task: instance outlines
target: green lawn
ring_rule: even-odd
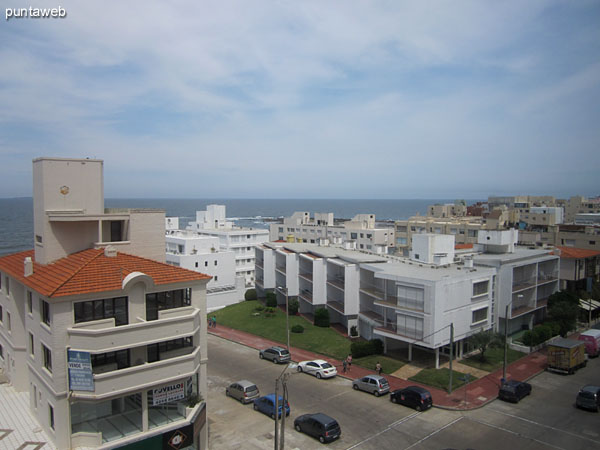
[[[383,373],[386,374],[390,374],[402,367],[405,363],[396,359],[381,355],[371,355],[365,357],[357,358],[353,358],[353,365],[357,365],[371,370],[375,370],[375,364],[379,361],[381,365]]]
[[[420,383],[445,390],[448,390],[450,370],[447,368],[435,369],[423,369],[416,375],[408,379]],[[463,380],[464,374],[453,370],[453,390],[465,384]],[[469,383],[477,379],[477,378],[471,375],[469,379]]]
[[[504,356],[504,347],[499,347],[495,348],[490,348],[485,351],[485,360],[481,361],[479,353],[459,361],[463,364],[485,371],[491,372],[503,366]],[[525,353],[513,350],[508,347],[507,356],[507,362],[509,364],[525,356]]]
[[[246,301],[227,307],[210,314],[217,317],[217,325],[221,324],[285,344],[287,340],[286,335],[286,314],[277,307],[273,316],[269,317],[263,312],[255,309],[263,305],[258,301]],[[308,350],[338,359],[344,359],[350,352],[350,341],[345,338],[332,329],[317,327],[299,316],[289,316],[290,329],[297,324],[303,325],[305,331],[301,334],[290,332],[290,345],[296,347]]]

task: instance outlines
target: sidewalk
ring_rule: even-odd
[[[432,395],[434,406],[445,409],[462,410],[469,410],[478,408],[497,398],[498,391],[503,371],[500,369],[454,391],[450,394],[443,390],[423,385]],[[507,369],[507,379],[513,378],[520,381],[526,381],[544,370],[546,365],[546,355],[540,352],[535,352],[509,365]],[[221,325],[216,328],[209,328],[209,333],[222,338],[256,349],[263,349],[274,345],[285,346],[280,343]],[[359,378],[369,374],[374,374],[375,370],[370,370],[359,366],[353,365],[347,373],[342,373],[342,361],[334,359],[305,350],[291,347],[292,361],[298,361],[320,359],[326,360],[336,367],[338,371],[338,375],[350,379]],[[412,385],[420,385],[417,383],[402,379],[388,374],[384,374],[390,385],[391,390],[399,389]]]

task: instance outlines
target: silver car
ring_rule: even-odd
[[[290,352],[286,349],[278,346],[274,346],[269,348],[259,351],[259,359],[265,359],[270,360],[274,363],[291,362],[291,356]]]
[[[381,376],[377,375],[368,375],[358,379],[353,380],[353,389],[357,390],[361,390],[372,393],[377,397],[384,394],[388,393],[390,388],[387,379]]]
[[[249,403],[260,396],[258,387],[253,383],[247,380],[240,380],[228,386],[225,391],[226,395],[238,400],[244,404]]]

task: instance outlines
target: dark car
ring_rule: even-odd
[[[432,407],[432,398],[430,392],[422,387],[414,386],[410,386],[406,388],[393,391],[390,396],[390,402],[396,403],[416,409],[418,411],[422,411]]]
[[[254,400],[253,409],[259,411],[269,416],[275,420],[275,394],[269,394]],[[283,407],[283,397],[278,395],[278,417],[280,418],[282,413]],[[285,411],[286,416],[289,416],[291,410],[288,402],[287,401],[285,407]]]
[[[321,443],[331,442],[341,436],[341,429],[337,421],[329,416],[321,413],[317,413],[315,414],[305,414],[300,416],[295,419],[294,424],[295,429],[299,432],[303,432],[313,437],[318,438]]]
[[[499,399],[511,402],[518,403],[521,399],[530,394],[532,388],[529,383],[513,380],[509,380],[504,382],[500,388],[498,396]]]
[[[291,356],[290,352],[286,349],[278,346],[275,346],[259,351],[259,355],[260,359],[266,359],[270,360],[275,363],[286,362],[291,361]]]
[[[592,410],[598,412],[600,408],[600,386],[595,386],[589,385],[582,388],[579,392],[576,398],[576,407]]]

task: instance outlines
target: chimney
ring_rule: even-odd
[[[107,257],[116,257],[117,255],[116,247],[109,245],[105,247],[104,251],[104,255]]]
[[[33,273],[33,262],[31,257],[26,257],[24,260],[24,276],[27,277],[32,275]]]
[[[473,259],[470,257],[465,257],[464,260],[464,264],[465,268],[473,268]]]

